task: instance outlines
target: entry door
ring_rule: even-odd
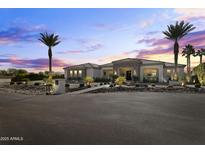
[[[126,71],[126,80],[131,80],[131,71]]]

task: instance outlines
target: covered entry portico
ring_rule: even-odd
[[[126,80],[132,80],[132,76],[134,75],[134,71],[132,67],[119,67],[119,76],[122,76],[126,78]]]
[[[127,58],[129,59],[117,60],[119,61],[113,61],[113,68],[114,74],[120,76],[124,76],[128,81],[133,80],[133,77],[135,77],[139,78],[140,74],[140,61],[136,59],[131,59]]]

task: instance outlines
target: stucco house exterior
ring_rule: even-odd
[[[94,78],[112,78],[113,75],[120,76],[124,76],[128,82],[129,81],[136,80],[136,79],[140,82],[166,82],[170,79],[171,75],[174,70],[174,63],[170,63],[161,61],[148,60],[135,58],[125,58],[127,59],[122,59],[114,61],[110,63],[105,64],[101,65],[96,64],[88,63],[77,65],[66,67],[64,68],[65,78],[67,80],[74,78],[82,78],[82,79],[87,76],[90,76]],[[178,64],[178,70],[179,74],[183,74],[184,73],[184,69],[186,65],[180,64]]]

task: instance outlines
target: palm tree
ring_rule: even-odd
[[[187,45],[183,48],[182,55],[183,57],[184,55],[187,59],[187,72],[189,75],[190,71],[191,65],[190,59],[190,56],[195,54],[195,50],[193,46],[189,44]]]
[[[48,50],[49,62],[49,72],[52,73],[52,47],[53,47],[59,44],[60,43],[59,38],[59,36],[54,34],[42,33],[40,33],[40,38],[39,40],[44,44],[47,46],[48,46]]]
[[[200,64],[202,64],[202,59],[204,55],[205,57],[205,49],[203,48],[202,48],[198,50],[197,51],[194,56],[199,56],[200,58]]]
[[[172,25],[172,24],[167,26],[168,28],[168,30],[167,31],[163,31],[163,34],[167,36],[164,38],[174,41],[174,55],[175,71],[176,76],[177,74],[178,62],[179,46],[178,41],[181,39],[190,32],[196,28],[194,27],[193,26],[193,25],[189,23],[185,23],[184,21],[178,22],[178,21],[174,24],[176,25]]]

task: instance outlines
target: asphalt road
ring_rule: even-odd
[[[142,92],[94,94],[67,95],[49,96],[27,96],[15,94],[11,94],[0,92],[0,144],[87,144],[173,144],[205,144],[205,94],[191,94],[157,93]]]

